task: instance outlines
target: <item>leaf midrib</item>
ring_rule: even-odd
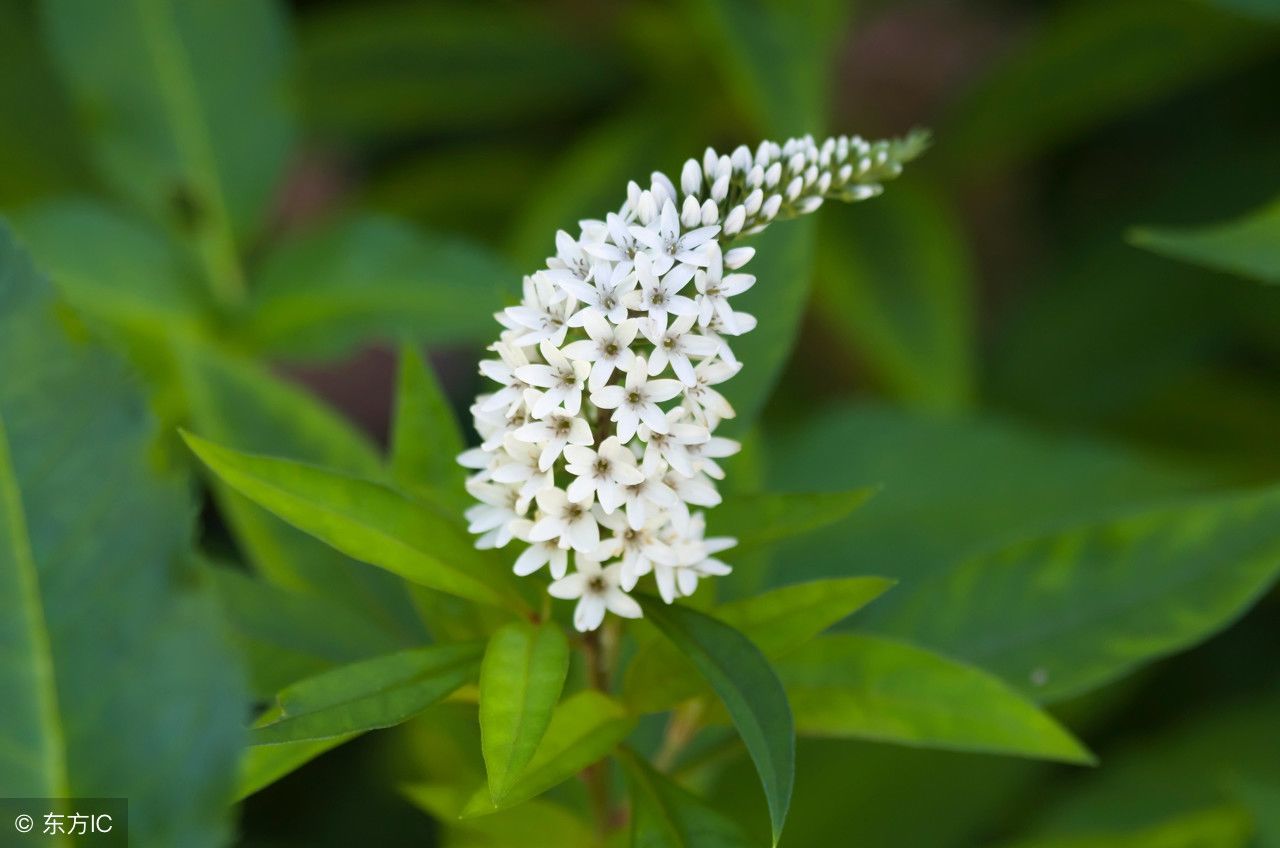
[[[48,797],[70,797],[65,736],[59,704],[51,640],[41,596],[39,577],[31,544],[21,491],[14,468],[4,416],[0,413],[0,512],[8,525],[21,591],[21,602],[27,612],[31,643],[34,648],[33,664],[37,685],[36,698],[39,704],[39,716],[44,732],[45,767],[48,780],[46,788]]]

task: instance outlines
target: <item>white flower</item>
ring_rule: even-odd
[[[513,566],[513,572],[520,576],[526,576],[539,570],[543,565],[547,565],[553,579],[559,579],[567,574],[568,558],[568,551],[560,547],[554,539],[531,543],[517,558]],[[533,525],[527,518],[512,522],[512,533],[515,538],[527,541]]]
[[[602,442],[598,451],[586,447],[570,446],[564,450],[567,461],[565,470],[577,478],[568,486],[567,495],[570,500],[589,506],[594,495],[606,515],[610,514],[624,504],[626,499],[624,487],[639,484],[644,478],[642,473],[637,467],[634,455],[615,437],[609,437]]]
[[[580,555],[575,557],[575,572],[552,583],[547,590],[554,597],[567,600],[579,599],[574,614],[575,628],[582,633],[594,630],[602,623],[606,610],[625,618],[639,618],[642,614],[639,604],[619,587],[621,565],[616,563],[604,568],[596,561]]]
[[[639,578],[651,572],[655,563],[672,566],[677,563],[676,554],[659,538],[659,532],[668,520],[665,515],[657,514],[639,527],[634,527],[619,514],[605,517],[604,522],[614,535],[602,541],[597,552],[598,558],[602,560],[621,558],[620,585],[625,592],[633,589]]]
[[[554,410],[545,418],[531,421],[516,429],[513,434],[516,439],[540,447],[539,462],[539,469],[547,472],[561,455],[567,445],[587,446],[594,443],[590,427],[585,419],[561,410]]]
[[[663,332],[667,327],[668,313],[679,315],[697,315],[697,307],[693,300],[678,293],[692,278],[694,269],[683,265],[671,270],[660,277],[651,269],[649,257],[641,253],[636,260],[636,274],[641,288],[628,294],[627,304],[629,308],[647,312],[647,318]]]
[[[695,287],[699,293],[698,304],[698,320],[700,325],[705,327],[717,316],[721,325],[729,335],[740,335],[738,317],[729,304],[729,298],[749,290],[755,282],[755,277],[748,274],[733,273],[725,276],[723,272],[723,258],[719,247],[709,250],[709,260],[707,268],[698,270],[695,275]]]
[[[516,369],[515,376],[527,383],[547,390],[531,408],[531,414],[537,419],[549,414],[558,406],[563,405],[565,412],[571,415],[577,415],[581,408],[582,393],[585,382],[591,370],[591,363],[582,359],[571,359],[546,340],[539,347],[546,364],[527,365]]]
[[[623,320],[614,327],[599,315],[589,314],[584,317],[582,326],[590,338],[573,342],[563,348],[566,356],[592,362],[588,384],[594,393],[607,383],[615,368],[626,370],[630,367],[635,355],[630,346],[637,333],[638,323],[636,319]]]
[[[663,276],[676,262],[696,266],[705,265],[707,252],[701,248],[721,230],[719,226],[705,226],[681,234],[679,216],[673,201],[667,200],[662,206],[658,219],[646,226],[632,226],[630,230],[636,241],[648,249],[652,257],[653,273]]]
[[[695,369],[689,357],[708,357],[714,355],[719,347],[718,341],[703,336],[690,333],[695,319],[694,315],[683,315],[663,331],[652,318],[646,319],[641,323],[641,330],[654,347],[648,363],[650,376],[660,374],[669,363],[676,376],[687,386],[696,384]]]
[[[590,506],[575,502],[569,499],[563,490],[553,487],[540,490],[535,497],[540,515],[529,532],[528,541],[535,542],[558,540],[560,547],[586,553],[594,551],[599,544],[599,526]]]
[[[602,409],[614,409],[611,419],[617,426],[618,439],[628,443],[634,435],[641,421],[657,432],[665,432],[667,424],[666,416],[657,404],[670,400],[680,394],[682,387],[678,381],[667,379],[649,380],[647,373],[647,364],[643,357],[637,356],[628,370],[625,386],[607,386],[591,394],[592,403]]]
[[[627,521],[634,528],[641,528],[647,521],[649,516],[675,506],[679,496],[663,480],[666,467],[657,452],[651,454],[646,452],[640,468],[644,478],[638,483],[624,488]]]
[[[756,277],[739,271],[754,258],[754,248],[738,245],[738,236],[759,232],[773,220],[812,212],[827,199],[858,200],[873,196],[922,149],[919,137],[877,143],[841,136],[818,144],[809,136],[721,154],[712,149],[683,165],[678,186],[660,172],[651,174],[648,189],[631,181],[619,212],[579,222],[580,235],[556,232],[556,255],[523,281],[521,302],[495,316],[504,329],[479,370],[491,383],[470,408],[482,443],[457,458],[468,471],[467,488],[477,501],[465,513],[479,547],[499,547],[518,541],[512,570],[523,577],[548,568],[552,596],[579,599],[574,622],[581,631],[598,627],[607,611],[633,618],[642,610],[626,593],[649,574],[666,602],[693,593],[702,578],[731,572],[715,555],[734,541],[706,537],[702,509],[721,502],[715,481],[726,476],[718,461],[739,451],[739,443],[714,435],[720,422],[735,413],[717,387],[742,368],[729,342],[756,328],[756,317],[734,308],[735,298],[752,288]],[[572,550],[577,570],[568,574]]]
[[[693,415],[695,419],[713,430],[722,420],[735,417],[736,413],[723,395],[712,387],[726,381],[740,370],[741,365],[735,366],[719,360],[705,360],[695,368],[695,380],[693,385],[686,387],[684,405]]]
[[[465,513],[469,532],[482,534],[475,544],[478,549],[503,548],[512,538],[511,523],[521,518],[528,507],[528,502],[521,503],[519,491],[506,486],[483,483],[468,486],[468,492],[482,502],[468,508]]]
[[[666,413],[667,425],[665,432],[655,431],[645,425],[641,427],[638,434],[641,440],[645,442],[644,459],[647,464],[652,459],[665,461],[672,469],[687,477],[692,477],[695,472],[693,457],[690,448],[707,442],[711,437],[708,429],[700,425],[683,420],[688,412],[683,408],[676,408]]]
[[[570,327],[582,326],[588,315],[602,316],[615,324],[624,321],[628,314],[626,299],[636,285],[636,279],[628,267],[620,265],[611,267],[608,263],[599,262],[594,265],[589,282],[570,277],[561,280],[559,285],[585,305],[566,320]]]

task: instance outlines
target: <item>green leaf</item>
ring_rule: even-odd
[[[921,585],[913,596],[876,625],[885,632],[905,636],[991,670],[1041,701],[1059,700],[1103,685],[1150,661],[1197,644],[1233,622],[1273,585],[1280,571],[1280,487],[1260,491],[1219,495],[1186,505],[1147,510],[1020,542],[970,559]]]
[[[314,127],[326,134],[358,137],[437,130],[472,133],[479,127],[516,125],[528,119],[568,113],[577,115],[583,106],[615,89],[619,83],[616,56],[600,39],[574,32],[574,18],[550,19],[522,6],[492,8],[457,2],[427,7],[380,2],[313,9],[303,18],[300,38],[307,117]]]
[[[877,491],[874,486],[849,491],[806,493],[735,493],[709,514],[709,521],[714,534],[737,538],[737,544],[732,550],[734,555],[744,554],[794,536],[798,536],[841,521],[868,500]]]
[[[646,617],[689,658],[722,700],[755,765],[763,786],[770,814],[774,844],[779,839],[789,806],[794,778],[795,730],[786,694],[773,669],[757,647],[729,625],[683,606],[665,604],[653,597],[638,596]]]
[[[461,431],[445,396],[430,367],[414,347],[406,345],[401,347],[393,422],[391,431],[390,466],[393,477],[402,486],[410,490],[428,489],[449,502],[457,503],[467,498],[464,487],[465,474],[456,459],[465,446]]]
[[[1195,263],[1209,268],[1259,280],[1265,283],[1280,284],[1280,201],[1275,201],[1236,220],[1224,224],[1188,229],[1138,228],[1130,233],[1129,240],[1135,245],[1172,258]]]
[[[279,5],[261,0],[226,0],[216,3],[186,3],[173,0],[136,0],[108,5],[87,0],[44,0],[44,21],[52,53],[76,103],[102,178],[121,195],[195,241],[216,290],[232,300],[242,294],[243,282],[235,245],[260,229],[293,140],[287,85],[289,58],[287,25]]]
[[[82,326],[55,299],[51,285],[36,275],[6,229],[0,225],[0,435],[0,704],[0,797],[130,797],[130,834],[136,844],[220,844],[231,837],[226,809],[233,787],[235,759],[244,738],[241,718],[247,699],[231,646],[224,637],[214,601],[190,568],[192,521],[195,512],[188,481],[158,468],[152,424],[133,378],[105,351],[86,342]]]
[[[496,573],[488,559],[479,555],[450,520],[433,509],[413,501],[383,484],[288,460],[238,452],[207,441],[189,433],[182,434],[194,453],[229,486],[288,522],[350,556],[436,590],[483,603],[524,611],[526,604],[513,592],[508,575]]]
[[[1139,0],[1123,3],[1093,0],[1062,5],[1026,40],[996,64],[985,80],[951,106],[953,120],[939,132],[939,152],[958,175],[986,173],[1026,159],[1048,147],[1206,79],[1221,76],[1263,56],[1271,43],[1265,30],[1245,20],[1216,11],[1204,3]]]
[[[736,823],[712,809],[696,796],[677,785],[653,769],[633,752],[624,750],[619,757],[627,772],[631,803],[631,848],[746,848],[752,844],[742,832]]]
[[[524,622],[514,622],[495,632],[489,641],[480,672],[479,711],[482,745],[491,797],[497,805],[503,802],[511,786],[520,776],[533,757],[548,726],[565,681],[569,666],[569,644],[558,624],[549,621],[537,627]]]
[[[510,787],[500,806],[494,802],[487,787],[481,787],[470,799],[461,812],[464,818],[486,815],[536,797],[608,755],[633,729],[635,720],[623,706],[597,690],[587,689],[568,697],[556,707],[538,749],[520,777]]]
[[[972,308],[972,264],[957,217],[938,194],[907,180],[871,203],[835,204],[822,215],[818,247],[814,317],[827,328],[830,341],[845,348],[851,360],[873,372],[871,376],[891,397],[918,408],[952,410],[968,405],[974,393],[974,348]]]
[[[236,792],[234,800],[240,801],[273,784],[322,754],[355,737],[358,733],[353,733],[324,738],[267,745],[257,745],[247,748],[242,755]]]
[[[893,585],[893,581],[875,577],[852,577],[821,580],[787,586],[721,605],[710,611],[713,616],[744,633],[768,658],[776,658],[800,646],[878,597]],[[624,681],[626,702],[633,708],[645,712],[661,711],[700,692],[702,681],[697,671],[674,644],[656,639],[643,644],[629,665]]]
[[[478,643],[411,649],[362,661],[329,671],[285,688],[277,696],[279,711],[256,725],[252,732],[252,744],[261,745],[327,738],[393,726],[407,720],[476,677],[482,650]]]
[[[577,816],[558,804],[542,800],[534,800],[484,816],[458,820],[467,795],[454,786],[437,784],[414,784],[400,787],[400,792],[412,803],[437,819],[451,832],[465,835],[457,841],[445,840],[446,845],[464,845],[468,848],[509,848],[515,844],[525,848],[600,848],[595,832]]]
[[[798,732],[807,735],[878,740],[916,746],[1006,754],[1079,763],[1093,763],[1091,754],[1052,718],[1001,681],[983,671],[907,644],[862,634],[828,634],[797,649],[779,661],[778,668],[794,710]]]
[[[518,291],[519,273],[488,250],[456,238],[431,234],[389,217],[364,215],[351,218],[283,244],[264,259],[243,330],[248,345],[266,354],[293,359],[333,358],[367,342],[409,339],[417,342],[446,343],[490,338],[494,333],[493,313],[503,305],[501,291]]]
[[[352,424],[304,390],[277,377],[259,365],[205,345],[180,346],[176,351],[184,403],[192,425],[207,437],[238,450],[276,455],[335,468],[358,476],[377,478],[384,472],[378,448]],[[391,575],[367,568],[278,518],[216,479],[212,489],[221,515],[250,564],[268,580],[286,588],[329,598],[364,615],[400,640],[422,641],[423,631],[401,581]]]
[[[912,415],[884,407],[851,405],[830,409],[798,425],[769,433],[769,484],[775,490],[834,490],[859,482],[881,482],[881,492],[846,521],[780,546],[775,580],[795,581],[846,575],[852,570],[870,571],[899,581],[895,591],[873,606],[859,622],[872,628],[923,590],[930,575],[941,574],[969,556],[1033,536],[1116,515],[1138,506],[1176,502],[1190,492],[1205,488],[1206,475],[1179,470],[1154,457],[1083,439],[1044,434],[991,417],[943,417]]]

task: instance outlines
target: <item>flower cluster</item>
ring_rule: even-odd
[[[480,548],[504,547],[516,539],[523,548],[513,562],[516,574],[529,575],[546,566],[553,580],[547,591],[556,598],[579,599],[573,620],[581,632],[598,628],[607,612],[638,618],[642,610],[628,593],[650,573],[665,602],[694,593],[700,579],[731,571],[714,555],[734,545],[734,539],[706,537],[703,509],[721,502],[715,483],[725,475],[717,461],[739,451],[739,443],[713,434],[735,411],[717,388],[742,368],[730,345],[755,327],[758,319],[732,305],[757,279],[741,271],[755,251],[733,243],[776,220],[815,211],[826,199],[859,200],[871,197],[926,145],[923,135],[914,134],[900,140],[871,143],[841,135],[817,145],[811,137],[738,148],[727,156],[708,149],[702,160],[686,161],[677,184],[655,172],[647,189],[632,181],[621,209],[602,220],[583,220],[578,238],[560,231],[546,268],[524,278],[522,302],[496,315],[504,329],[479,371],[495,385],[471,409],[482,444],[458,458],[471,471],[467,488],[478,501],[466,514]]]

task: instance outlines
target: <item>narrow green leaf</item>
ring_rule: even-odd
[[[1258,844],[1253,839],[1253,829],[1247,813],[1235,805],[1222,805],[1206,809],[1183,813],[1163,822],[1133,830],[1121,831],[1091,832],[1031,839],[1010,844],[1003,848],[1211,848],[1243,848]]]
[[[246,749],[241,756],[239,776],[234,801],[241,801],[292,773],[315,758],[355,737],[359,733],[354,733],[316,739],[267,745],[255,745]]]
[[[548,726],[565,681],[569,666],[569,644],[558,624],[549,621],[537,627],[521,621],[512,623],[496,631],[489,641],[480,672],[479,711],[482,746],[491,797],[497,805],[502,803],[512,785],[532,759]]]
[[[285,243],[264,259],[242,331],[248,346],[273,356],[295,359],[332,358],[370,341],[407,341],[440,343],[488,339],[493,333],[493,313],[503,305],[502,291],[517,291],[520,273],[488,250],[460,239],[428,233],[407,223],[386,216],[364,215],[353,217]]]
[[[487,815],[505,807],[511,807],[541,794],[608,755],[633,729],[635,720],[622,705],[597,690],[590,689],[581,691],[567,698],[556,707],[538,749],[521,776],[511,785],[501,806],[495,803],[486,785],[475,792],[461,812],[464,818]]]
[[[410,802],[438,820],[447,831],[458,836],[458,840],[447,839],[445,844],[481,848],[508,848],[517,845],[521,848],[599,848],[599,841],[594,831],[576,815],[559,804],[539,799],[483,816],[458,820],[467,796],[466,791],[452,785],[432,784],[413,784],[400,787],[400,791]]]
[[[907,644],[859,634],[830,634],[816,639],[779,660],[778,672],[787,688],[800,734],[885,741],[915,746],[998,753],[1079,763],[1093,763],[1093,757],[1056,721],[998,679],[982,671]]]
[[[290,59],[285,17],[279,3],[259,0],[227,0],[215,3],[188,3],[175,0],[136,0],[107,4],[84,0],[47,0],[42,6],[49,45],[80,113],[100,173],[111,187],[196,243],[215,291],[231,302],[242,296],[244,284],[235,245],[260,229],[293,140],[287,80]]]
[[[390,466],[393,477],[401,485],[411,490],[425,487],[445,499],[459,500],[466,497],[464,487],[465,473],[455,460],[465,447],[461,431],[441,387],[431,369],[414,346],[406,345],[401,347],[393,424],[391,430]]]
[[[252,732],[252,744],[263,745],[336,737],[394,725],[405,721],[476,677],[482,650],[478,643],[411,649],[355,663],[329,671],[285,688],[277,696],[279,712],[256,725]]]
[[[742,632],[769,658],[776,658],[803,644],[875,599],[893,585],[893,581],[875,577],[853,577],[819,580],[778,588],[758,595],[718,606],[709,612],[717,618]],[[701,692],[703,684],[700,675],[675,644],[661,640],[652,640],[642,645],[628,667],[624,680],[624,693],[629,707],[644,712],[659,712]]]
[[[508,576],[495,572],[487,559],[479,556],[446,517],[379,483],[288,460],[241,453],[184,433],[188,445],[224,482],[283,519],[350,556],[378,566],[426,587],[480,602],[524,611],[525,603],[511,590]]]
[[[188,344],[175,349],[183,403],[192,426],[209,439],[238,450],[273,455],[334,468],[356,476],[378,478],[384,471],[378,447],[348,420],[304,389],[279,377],[260,364],[208,345]],[[288,589],[325,597],[357,612],[401,640],[422,641],[423,631],[401,581],[394,576],[364,566],[282,520],[214,478],[212,489],[220,513],[249,564],[266,579]]]
[[[214,845],[231,839],[227,803],[233,790],[236,757],[244,739],[242,717],[247,698],[232,646],[225,640],[215,601],[190,565],[194,507],[188,479],[161,469],[146,404],[130,374],[107,352],[91,343],[46,281],[37,276],[5,226],[0,229],[0,574],[0,797],[129,797],[131,838],[138,845]]]
[[[1153,660],[1203,641],[1235,620],[1274,584],[1280,571],[1280,487],[1215,496],[1189,504],[1149,510],[1031,539],[970,559],[923,584],[912,597],[875,626],[880,630],[905,637],[990,669],[1040,701],[1053,701],[1088,691]]]
[[[752,844],[742,832],[736,823],[707,806],[703,801],[657,772],[633,752],[623,749],[618,758],[627,771],[631,802],[631,848],[746,848]]]
[[[737,544],[732,550],[734,554],[747,553],[790,537],[802,535],[840,521],[868,500],[877,491],[874,486],[843,492],[791,493],[736,493],[708,514],[713,535],[737,538]]]
[[[919,180],[912,177],[870,204],[836,204],[820,218],[814,316],[827,330],[830,342],[846,349],[848,360],[871,372],[869,377],[892,398],[917,408],[952,411],[967,406],[974,392],[974,348],[972,306],[972,263],[957,216],[938,192],[922,188]]]
[[[1275,201],[1232,222],[1191,229],[1139,228],[1130,233],[1129,240],[1135,245],[1172,258],[1190,262],[1272,284],[1280,284],[1280,201]]]
[[[665,604],[653,597],[638,596],[646,617],[689,658],[718,694],[743,740],[759,774],[769,808],[774,844],[779,840],[790,802],[794,777],[795,731],[787,696],[773,669],[757,647],[729,625],[684,606]]]

